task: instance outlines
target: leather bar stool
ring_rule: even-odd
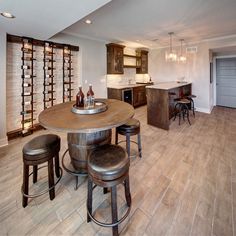
[[[118,142],[118,134],[126,136],[126,150],[128,154],[129,158],[130,156],[130,142],[132,142],[138,145],[138,150],[140,159],[142,156],[141,138],[140,131],[140,124],[139,120],[132,118],[130,119],[129,119],[127,123],[116,128],[115,140],[115,144],[118,144],[125,141],[122,141]],[[137,135],[137,142],[133,141],[130,140],[130,136],[134,136],[132,135]]]
[[[113,231],[113,235],[118,235],[118,225],[125,220],[129,213],[131,208],[131,198],[129,182],[129,171],[130,161],[125,150],[121,146],[109,144],[105,145],[97,148],[91,152],[88,158],[88,184],[87,207],[87,222],[93,221],[97,224],[104,227],[112,227]],[[112,223],[105,223],[101,222],[94,218],[92,211],[93,189],[97,186],[111,189],[111,203],[112,219]],[[128,208],[126,212],[121,219],[118,220],[117,205],[117,191],[116,186],[119,184],[124,184],[126,201]]]
[[[196,98],[196,95],[189,95],[185,97],[186,99],[190,100],[191,105],[191,109],[193,113],[194,118],[195,116],[195,109],[194,102],[193,98]]]
[[[175,113],[174,120],[175,120],[178,114],[179,118],[179,124],[180,126],[181,116],[182,114],[183,120],[185,120],[185,116],[187,116],[187,119],[190,125],[191,125],[189,118],[189,109],[188,105],[190,105],[190,100],[184,98],[176,101],[175,109]]]
[[[51,134],[45,134],[47,135],[42,135],[34,138],[26,144],[23,148],[23,180],[22,191],[23,197],[22,202],[22,206],[25,207],[28,205],[28,198],[32,198],[37,197],[49,191],[49,196],[52,201],[55,197],[55,185],[58,183],[62,176],[62,170],[59,165],[60,138],[59,136]],[[37,181],[38,170],[42,168],[47,166],[37,167],[41,164],[47,162],[48,162],[48,177],[49,188],[37,194],[33,195],[29,195],[29,176],[33,174],[33,183],[36,183]],[[55,172],[58,179],[54,185],[54,177],[53,158],[55,162]],[[29,167],[33,165],[33,172],[29,173]]]

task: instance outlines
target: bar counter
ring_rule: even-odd
[[[181,98],[187,95],[191,95],[192,85],[190,82],[165,82],[161,83],[158,83],[154,85],[148,86],[146,86],[147,100],[147,120],[148,124],[153,125],[153,126],[167,130],[169,130],[170,120],[174,115],[174,113],[175,99],[180,98]]]

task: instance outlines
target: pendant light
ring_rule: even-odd
[[[171,62],[175,62],[177,60],[177,56],[175,52],[173,51],[172,44],[172,37],[174,33],[173,32],[169,32],[171,33],[168,33],[170,38],[170,46],[169,51],[166,52],[165,57],[166,61]]]
[[[179,58],[178,56],[178,62],[182,63],[186,63],[186,56],[183,55],[183,45],[184,39],[180,39],[181,45]]]

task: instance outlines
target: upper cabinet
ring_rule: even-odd
[[[137,62],[137,66],[136,73],[139,74],[147,74],[148,72],[148,51],[144,50],[136,50]]]
[[[124,68],[136,68],[136,73],[139,74],[147,74],[148,72],[148,51],[140,49],[136,49],[136,55],[134,55],[124,54],[124,48],[125,46],[117,44],[111,43],[106,45],[107,49],[107,74],[123,74],[124,72]],[[126,58],[133,59],[134,63],[130,64],[124,64],[124,57]]]
[[[124,46],[112,43],[106,45],[107,47],[107,74],[122,74],[124,73],[123,68],[123,52]]]

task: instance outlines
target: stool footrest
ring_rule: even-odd
[[[121,219],[114,223],[107,223],[101,222],[94,218],[92,214],[91,215],[88,209],[88,204],[87,207],[87,212],[91,220],[100,226],[105,227],[114,227],[118,225],[124,221],[126,219],[130,212],[131,208],[132,201],[131,203],[130,201],[130,205],[127,210],[123,217]]]
[[[35,198],[40,196],[48,192],[52,189],[55,188],[56,185],[58,184],[62,177],[63,171],[61,167],[59,167],[60,173],[60,175],[55,184],[49,188],[45,190],[38,193],[39,194],[29,195],[24,193],[23,189],[23,185],[22,184],[21,191],[23,196],[29,198]],[[44,166],[40,166],[42,167],[37,168],[37,170],[47,167],[46,165]],[[28,175],[30,176],[34,173],[32,172]]]

